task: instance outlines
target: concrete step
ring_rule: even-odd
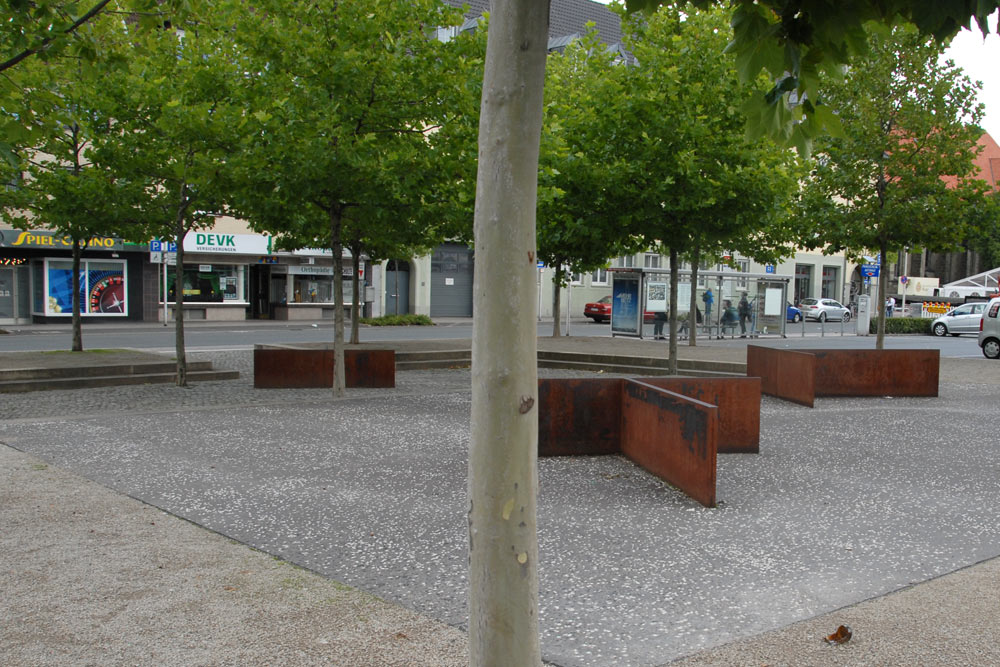
[[[81,366],[43,367],[0,370],[0,382],[78,378],[141,375],[168,373],[176,371],[176,362],[172,361],[155,362],[137,362],[103,365]],[[187,361],[188,372],[208,371],[212,369],[212,361]]]
[[[0,381],[0,393],[19,393],[37,391],[148,384],[176,383],[176,373],[172,371],[136,374],[116,375],[99,375],[17,380]],[[187,376],[188,382],[199,382],[233,380],[239,378],[239,371],[215,370],[189,370]]]
[[[411,370],[440,369],[457,368],[468,368],[471,364],[471,349],[456,349],[454,350],[437,350],[402,352],[397,351],[395,355],[396,371]]]
[[[608,372],[633,375],[667,375],[667,359],[655,357],[547,351],[538,351],[538,367],[546,368]],[[396,352],[396,371],[432,369],[463,368],[471,366],[471,351],[467,349],[412,352]],[[745,376],[746,368],[745,363],[699,360],[679,360],[678,369],[682,374],[703,377]]]

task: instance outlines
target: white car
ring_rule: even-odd
[[[800,303],[798,307],[802,312],[804,318],[824,322],[828,320],[841,320],[847,323],[851,318],[851,310],[833,299],[823,298],[819,299],[811,298],[804,298]]]
[[[985,357],[992,359],[1000,359],[1000,298],[993,298],[986,306],[980,322],[980,329],[978,343],[982,350]]]
[[[986,303],[982,302],[965,303],[953,309],[934,320],[931,326],[931,331],[936,336],[944,336],[950,334],[956,337],[963,333],[978,334],[983,313]]]

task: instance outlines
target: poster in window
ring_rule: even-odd
[[[88,298],[89,312],[93,314],[126,314],[126,297],[124,276],[121,267],[112,268],[92,270],[88,271],[88,285],[89,293]]]
[[[51,314],[72,314],[73,290],[72,281],[72,264],[63,262],[50,262],[48,266],[48,295],[47,312]],[[82,293],[86,284],[83,271],[81,271],[80,281]],[[81,298],[81,312],[85,312],[85,299]]]

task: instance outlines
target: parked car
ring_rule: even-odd
[[[585,304],[584,311],[585,316],[592,319],[597,323],[609,321],[611,317],[612,305],[612,296],[608,295],[595,302]]]
[[[811,298],[806,298],[801,300],[799,307],[802,313],[805,318],[824,322],[828,320],[841,320],[847,323],[851,318],[851,312],[849,308],[832,299],[824,298],[819,299]]]
[[[980,327],[978,343],[982,350],[985,357],[992,359],[1000,359],[1000,298],[993,298],[986,306],[980,321]]]
[[[936,318],[931,325],[931,331],[936,336],[944,336],[950,334],[954,336],[958,336],[963,333],[978,334],[986,302],[973,302],[961,305]]]
[[[801,310],[789,302],[786,302],[786,321],[788,322],[797,323],[801,321],[803,317]]]

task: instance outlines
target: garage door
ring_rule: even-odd
[[[443,244],[433,251],[431,265],[431,296],[430,313],[432,317],[472,317],[473,273],[474,263],[472,250],[463,244]]]

